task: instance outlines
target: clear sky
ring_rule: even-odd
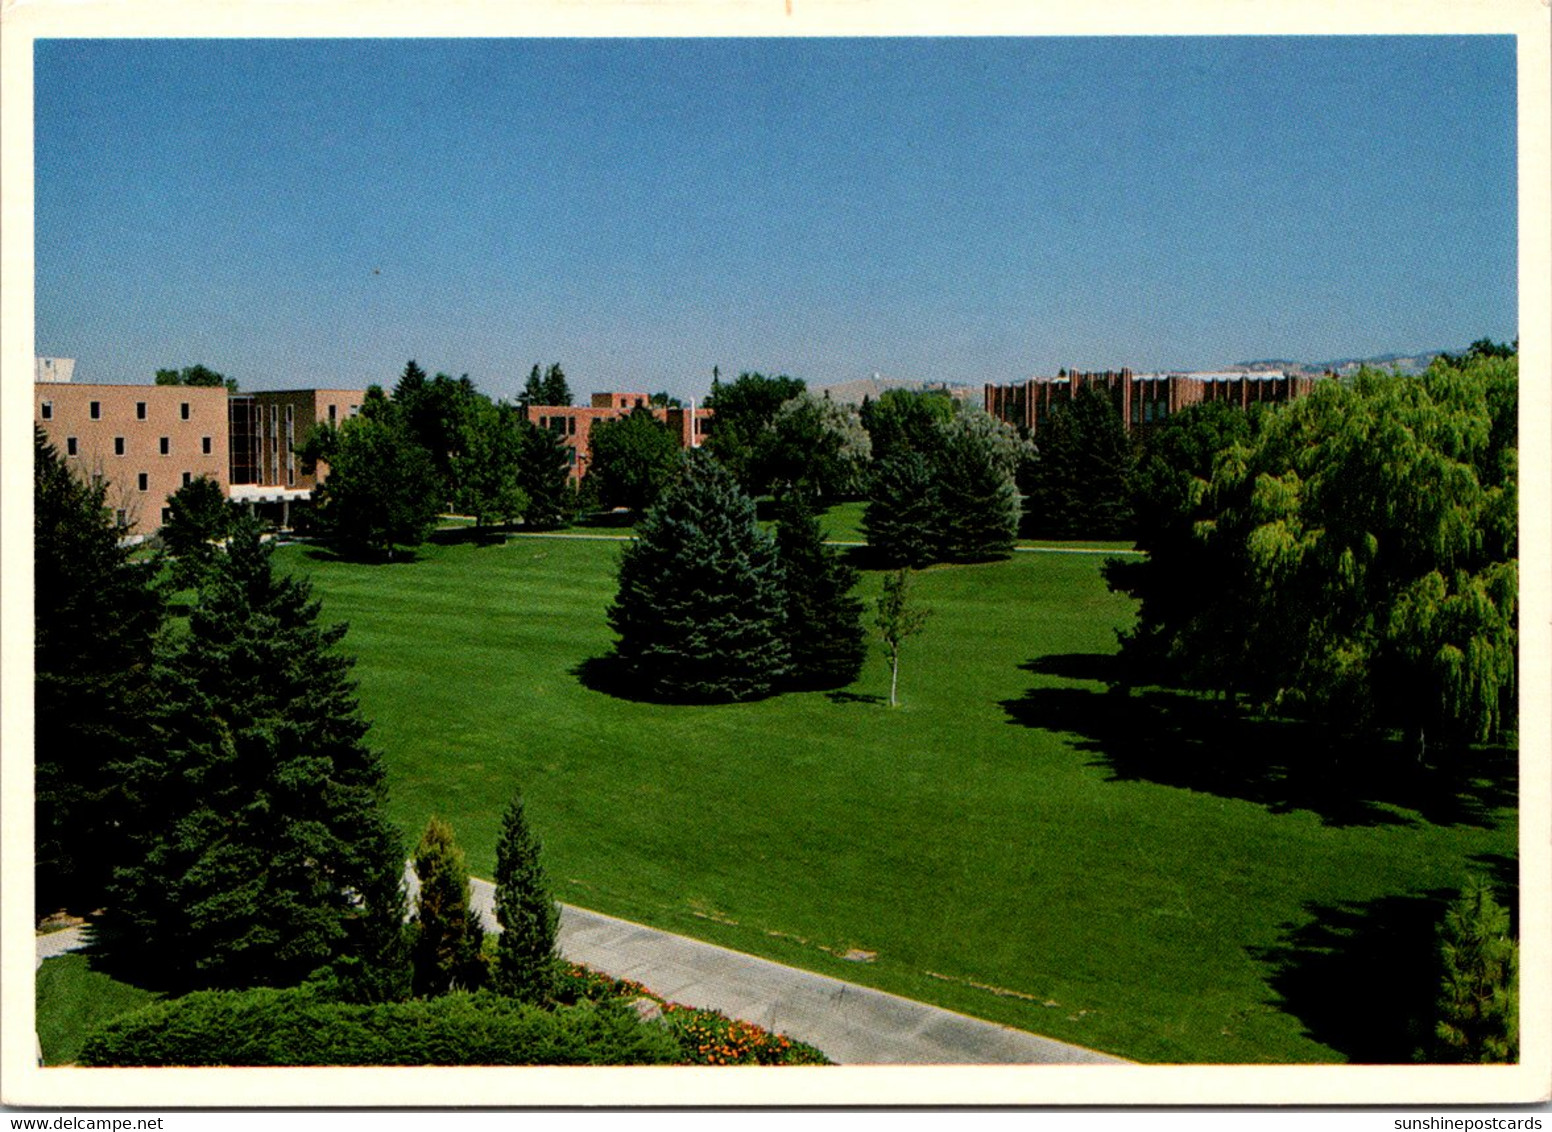
[[[816,386],[870,375],[969,382],[1012,381],[1066,367],[1205,368],[1256,358],[1324,359],[1443,348],[1516,337],[1515,44],[1509,37],[1356,38],[40,41],[36,48],[36,352],[77,358],[77,381],[150,381],[156,368],[204,363],[254,389],[392,383],[409,358],[509,397],[534,363],[561,362],[575,391],[629,389],[703,396],[714,368],[789,373]]]

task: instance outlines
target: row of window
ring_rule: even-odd
[[[44,420],[53,420],[53,401],[41,401],[40,406],[40,418]],[[89,419],[98,420],[102,419],[102,402],[92,400],[89,404]],[[137,401],[136,406],[136,419],[145,421],[148,417],[148,403],[144,401]],[[180,405],[180,419],[185,420],[191,419],[191,404],[183,401]]]
[[[114,437],[114,455],[121,457],[127,455],[127,442],[125,437]],[[71,457],[77,457],[79,453],[78,439],[72,436],[66,438],[66,456]],[[166,456],[171,455],[171,438],[163,436],[159,440],[159,450],[161,455]],[[213,439],[207,436],[201,438],[202,455],[211,455],[213,451]]]
[[[575,417],[559,416],[548,417],[540,416],[538,426],[542,429],[547,429],[559,435],[575,435],[577,421]]]

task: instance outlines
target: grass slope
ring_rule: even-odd
[[[1096,557],[1028,554],[995,564],[934,568],[919,576],[918,596],[935,610],[924,635],[908,643],[901,670],[902,709],[886,708],[887,671],[878,652],[846,693],[791,695],[753,704],[693,708],[636,703],[588,689],[573,672],[613,643],[603,613],[613,595],[618,543],[516,538],[507,544],[426,546],[417,561],[371,566],[335,561],[324,551],[290,546],[278,561],[312,577],[329,620],[347,620],[363,707],[389,760],[392,816],[412,839],[433,813],[451,820],[474,873],[490,877],[500,815],[513,790],[523,790],[559,899],[1143,1061],[1242,1062],[1393,1060],[1410,1056],[1407,1011],[1432,996],[1425,976],[1438,900],[1474,863],[1510,867],[1516,826],[1504,794],[1429,821],[1401,794],[1323,813],[1275,775],[1239,771],[1266,757],[1259,731],[1233,736],[1225,767],[1194,777],[1135,740],[1155,732],[1153,700],[1108,701],[1094,676],[1131,614],[1129,602],[1105,591]],[[876,954],[871,963],[841,960],[850,948]],[[1157,732],[1179,724],[1160,704]],[[1329,792],[1343,792],[1340,774],[1321,777]],[[864,596],[877,594],[878,575],[865,575]]]
[[[75,1061],[86,1036],[95,1027],[148,1005],[161,996],[117,980],[92,968],[88,956],[77,953],[68,953],[42,962],[35,982],[37,1034],[46,1066],[69,1064]]]

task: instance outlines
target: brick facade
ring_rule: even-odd
[[[589,406],[528,406],[527,419],[538,426],[555,432],[563,438],[570,452],[571,476],[574,482],[585,476],[590,458],[590,432],[594,422],[622,418],[639,408],[648,408],[656,419],[666,424],[676,436],[682,449],[698,447],[706,435],[714,411],[706,409],[650,407],[648,394],[631,392],[592,393]]]
[[[161,526],[168,496],[196,477],[207,476],[229,491],[228,392],[222,387],[111,385],[41,382],[35,384],[35,420],[72,469],[85,477],[101,477],[107,488],[105,502],[126,534],[149,534]]]
[[[231,451],[230,483],[274,487],[310,492],[327,474],[327,465],[320,463],[314,474],[304,472],[297,450],[304,444],[310,431],[319,424],[337,425],[358,413],[365,395],[363,390],[308,389],[289,391],[270,391],[234,394],[230,397],[229,424]]]
[[[1034,436],[1055,405],[1069,402],[1081,387],[1092,386],[1105,389],[1120,415],[1127,432],[1145,434],[1189,405],[1217,401],[1229,402],[1243,409],[1256,402],[1282,403],[1307,395],[1313,388],[1316,378],[1275,372],[1257,373],[1188,373],[1136,374],[1124,368],[1119,371],[1072,372],[1060,377],[1036,377],[1015,385],[985,385],[985,406],[988,412]]]

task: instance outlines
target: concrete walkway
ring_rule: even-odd
[[[560,947],[566,958],[612,976],[639,982],[664,999],[693,1007],[714,1010],[812,1044],[840,1064],[1079,1064],[1122,1063],[1120,1059],[864,987],[576,907],[561,904]],[[36,963],[84,946],[84,929],[76,927],[36,937]],[[494,915],[494,884],[472,878],[470,899],[489,931],[500,931]],[[413,896],[415,886],[412,872],[406,876]]]
[[[568,905],[561,905],[560,946],[565,957],[617,978],[635,980],[663,998],[689,1006],[714,1010],[812,1044],[838,1064],[920,1064],[927,1065],[1120,1063],[1120,1059],[871,989]],[[493,915],[494,886],[488,881],[471,880],[471,901],[490,931],[499,930]]]

